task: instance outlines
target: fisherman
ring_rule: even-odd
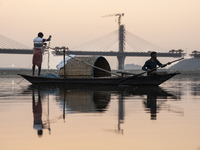
[[[162,72],[159,72],[158,74],[157,69],[155,69],[157,66],[158,64],[158,66],[164,68],[162,67],[166,67],[166,66],[171,64],[169,61],[168,63],[164,65],[161,63],[160,62],[157,58],[157,53],[153,51],[153,53],[152,51],[150,55],[151,57],[151,58],[145,62],[144,67],[143,65],[142,70],[147,71],[147,75],[152,75],[163,74],[167,74],[167,73],[166,71]]]
[[[38,67],[38,76],[40,76],[41,69],[42,59],[42,53],[43,45],[45,41],[50,41],[51,39],[51,34],[48,39],[43,39],[43,34],[44,33],[40,32],[38,33],[38,37],[34,38],[33,43],[34,41],[34,49],[32,63],[33,63],[32,70],[32,75],[34,75],[35,69],[35,65],[39,66]]]

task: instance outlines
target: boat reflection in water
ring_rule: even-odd
[[[117,129],[113,130],[106,130],[109,131],[114,131],[112,132],[123,134],[123,129],[119,126],[124,123],[125,113],[125,109],[124,104],[127,98],[132,98],[135,96],[141,96],[141,99],[145,107],[145,111],[151,114],[150,117],[152,120],[156,120],[158,112],[162,105],[164,106],[167,99],[177,100],[178,98],[174,95],[167,92],[158,86],[154,87],[146,87],[114,86],[86,86],[88,87],[80,86],[74,86],[48,87],[35,86],[31,85],[30,88],[33,92],[33,112],[35,117],[37,115],[34,109],[36,107],[35,100],[35,91],[38,91],[38,104],[40,105],[41,99],[47,97],[50,95],[54,95],[56,100],[59,104],[63,112],[62,118],[65,120],[65,115],[75,113],[102,113],[106,112],[109,108],[109,104],[112,96],[118,96],[118,124]],[[47,121],[39,121],[40,125],[38,127],[38,135],[40,135],[39,127],[41,131],[41,122],[43,126],[42,127],[51,131],[49,123],[53,121],[48,118]],[[34,127],[37,122],[34,116]],[[49,113],[49,98],[48,100],[48,115]],[[60,119],[62,117],[57,117]],[[42,96],[40,95],[42,92]]]
[[[107,91],[99,91],[81,90],[73,90],[63,89],[59,89],[60,93],[60,96],[58,100],[63,104],[61,104],[62,106],[64,105],[67,112],[68,113],[84,113],[99,112],[103,112],[107,110],[107,106],[110,101],[111,95],[111,93]]]

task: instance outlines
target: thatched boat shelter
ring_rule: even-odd
[[[66,78],[86,78],[103,77],[108,77],[112,75],[109,72],[112,71],[111,70],[110,66],[108,62],[104,57],[100,56],[93,56],[89,57],[77,57],[75,58],[81,61],[78,61],[72,58],[69,60],[67,62],[64,67],[60,68],[59,72],[59,76],[62,77],[64,77],[64,68],[65,66]],[[92,66],[95,66],[99,68],[101,68],[108,71],[110,71],[108,72],[103,71],[98,69]],[[86,64],[82,62],[86,62],[88,64]],[[91,65],[86,65],[89,64]]]

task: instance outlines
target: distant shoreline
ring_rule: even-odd
[[[4,77],[11,76],[19,76],[16,74],[26,74],[31,75],[32,73],[32,69],[26,68],[0,68],[0,76],[2,77],[6,76]],[[58,74],[59,70],[57,69],[51,69],[50,68],[49,73]],[[43,74],[47,73],[47,69],[42,69],[41,74]],[[35,74],[39,73],[38,72],[38,71],[36,68]]]

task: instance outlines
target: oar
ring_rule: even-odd
[[[133,76],[126,78],[120,80],[120,82],[122,82],[135,78],[139,76],[141,76],[141,75],[154,70],[158,69],[158,68],[167,66],[167,65],[181,60],[185,58],[181,58],[176,60],[175,60],[171,62],[169,62],[158,67],[152,69],[148,71],[143,72],[139,74],[137,74]]]

